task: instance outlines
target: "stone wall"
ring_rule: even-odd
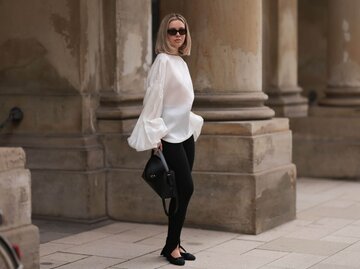
[[[96,133],[96,117],[95,112],[98,105],[98,97],[101,83],[100,74],[100,31],[101,1],[97,0],[82,1],[78,0],[74,1],[64,0],[57,1],[33,0],[0,1],[0,60],[0,116],[5,118],[12,107],[17,106],[24,112],[24,120],[17,126],[9,125],[1,131],[0,146],[22,146],[26,152],[28,159],[27,168],[32,169],[33,187],[33,214],[41,216],[74,219],[85,221],[91,221],[105,217],[105,182],[103,150]]]

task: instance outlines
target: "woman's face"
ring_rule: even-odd
[[[171,46],[177,49],[179,49],[184,43],[186,36],[186,30],[185,25],[182,21],[178,20],[174,20],[169,23],[169,24],[167,32],[167,37]]]

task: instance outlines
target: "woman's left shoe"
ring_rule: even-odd
[[[181,247],[179,248],[185,252],[182,252],[180,251],[181,256],[185,259],[183,260],[187,260],[194,261],[196,258],[193,254],[189,253],[180,245],[179,247]]]

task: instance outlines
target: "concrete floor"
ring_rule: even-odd
[[[188,268],[197,269],[249,269],[256,268],[269,269],[284,268],[341,269],[360,268],[360,182],[355,182],[301,178],[297,185],[297,219],[281,226],[256,236],[188,228],[183,229],[182,239],[184,247],[190,252],[196,254],[197,260],[192,262],[188,261],[184,267],[179,267],[171,265],[159,254],[165,240],[167,227],[159,225],[149,225],[108,221],[91,225],[34,220],[34,224],[39,226],[41,239],[40,252],[41,269],[55,268],[66,269],[101,269],[105,268],[122,269]]]

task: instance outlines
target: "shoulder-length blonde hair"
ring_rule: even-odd
[[[186,55],[190,55],[191,47],[191,37],[189,28],[188,24],[186,20],[182,15],[173,13],[174,14],[169,14],[165,16],[161,22],[158,32],[157,37],[155,48],[155,54],[164,53],[175,55],[185,56]],[[168,27],[170,23],[171,22],[175,20],[179,20],[184,23],[185,27],[187,31],[185,38],[184,44],[177,50],[171,46],[168,40],[167,33]]]

